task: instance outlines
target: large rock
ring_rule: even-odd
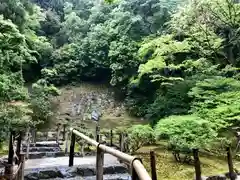
[[[53,169],[55,170],[49,170],[41,172],[38,173],[38,177],[39,179],[43,179],[58,178],[63,178],[64,177],[61,172],[57,169]]]
[[[24,176],[24,180],[38,180],[39,178],[38,177],[38,173],[37,172],[33,172],[33,173],[28,174]]]
[[[215,176],[211,176],[206,178],[206,180],[227,180],[227,177],[224,175],[217,175]]]
[[[96,172],[94,168],[89,168],[91,167],[87,168],[78,167],[77,170],[77,174],[80,176],[85,176],[83,177],[88,176],[92,176],[96,175]]]
[[[124,167],[120,165],[121,166],[109,166],[104,168],[104,174],[119,174],[128,173],[127,169]]]
[[[25,170],[25,179],[28,180],[46,179],[63,178],[83,177],[86,179],[89,177],[89,179],[93,179],[96,175],[96,167],[92,165],[84,165],[80,166],[72,166],[74,167],[63,166],[52,168],[41,168],[31,169]],[[109,166],[104,166],[104,175],[109,178],[105,178],[108,179],[113,179],[111,180],[121,179],[121,180],[127,177],[128,175],[128,171],[124,166],[120,165],[107,165]]]

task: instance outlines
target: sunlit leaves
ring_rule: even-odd
[[[144,145],[147,145],[152,143],[155,142],[155,135],[153,129],[148,125],[135,125],[128,129],[128,141],[130,148],[131,151],[134,152]]]
[[[157,138],[160,138],[167,139],[174,150],[184,150],[196,148],[201,148],[205,147],[205,148],[210,145],[210,143],[216,140],[218,134],[216,130],[215,129],[215,125],[211,123],[196,116],[190,115],[186,116],[171,116],[161,120],[156,126],[155,131]]]

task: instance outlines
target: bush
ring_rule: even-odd
[[[128,129],[128,140],[130,151],[133,152],[137,151],[140,148],[145,145],[147,145],[155,143],[155,139],[154,130],[149,126],[151,125],[135,125]]]
[[[163,119],[159,121],[155,128],[155,132],[157,139],[165,139],[169,140],[169,143],[173,150],[182,151],[182,152],[190,150],[194,148],[204,148],[211,144],[217,137],[218,133],[215,129],[215,124],[212,123],[206,120],[204,120],[196,116],[192,115],[187,115],[183,116],[171,116]]]
[[[192,153],[192,149],[207,148],[213,141],[217,139],[218,133],[217,134],[216,124],[206,120],[204,120],[194,115],[186,115],[184,116],[171,116],[166,118],[159,121],[155,128],[155,132],[157,139],[165,139],[169,140],[169,146],[172,151],[176,161],[186,163],[192,163],[192,159],[191,157]],[[181,153],[185,156],[180,156]]]

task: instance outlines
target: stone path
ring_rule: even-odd
[[[69,158],[70,157],[58,157],[56,158],[48,158],[34,159],[30,159],[26,161],[25,165],[25,169],[43,168],[50,167],[64,166],[68,166]],[[87,157],[75,157],[74,160],[74,165],[88,165],[86,164],[92,165],[96,164],[96,156],[89,156]],[[104,157],[104,163],[105,165],[112,164],[119,164],[119,162],[116,157],[113,156],[109,154],[105,154]]]
[[[29,147],[29,159],[25,162],[24,177],[25,180],[37,180],[35,179],[44,180],[60,180],[64,179],[75,180],[82,180],[80,179],[89,180],[96,180],[96,156],[74,157],[74,167],[68,167],[69,157],[64,155],[66,154],[63,151],[60,146],[61,142],[51,141],[39,141],[41,142],[31,143]],[[119,162],[117,158],[109,154],[104,154],[104,165],[103,170],[104,175],[103,179],[108,180],[129,180],[130,178],[128,173],[128,169],[124,165]],[[26,153],[27,149],[26,142],[22,148],[22,152]]]

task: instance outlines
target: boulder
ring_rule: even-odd
[[[114,166],[110,166],[104,167],[104,174],[119,174],[128,173],[126,168],[124,166],[120,165],[116,165]]]
[[[38,177],[38,173],[36,172],[32,173],[31,173],[24,176],[24,179],[27,180],[38,180],[39,178]]]
[[[61,172],[57,169],[51,169],[53,170],[40,171],[38,175],[39,179],[43,179],[58,178],[63,178],[64,177]]]
[[[91,168],[85,167],[81,168],[83,167],[78,167],[77,170],[77,174],[81,176],[85,176],[83,177],[88,176],[92,176],[96,175],[96,173],[95,168]]]
[[[207,180],[227,180],[227,177],[224,175],[217,175],[215,176],[211,176],[206,179]]]

